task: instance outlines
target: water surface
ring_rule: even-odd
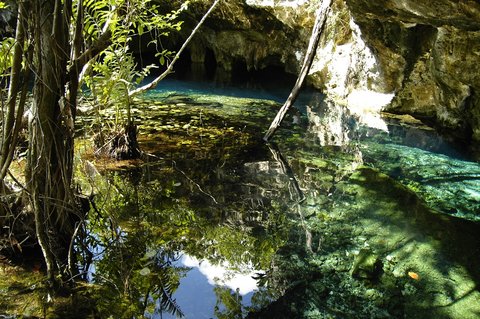
[[[480,226],[480,165],[422,123],[404,118],[361,117],[325,100],[320,94],[306,93],[288,116],[271,144],[262,142],[262,136],[283,100],[279,92],[241,89],[175,81],[166,82],[137,102],[134,113],[140,129],[140,141],[145,154],[141,162],[112,165],[108,160],[90,159],[102,173],[82,187],[96,192],[98,209],[111,217],[94,219],[90,225],[95,240],[90,244],[102,250],[96,255],[93,282],[110,285],[115,293],[105,297],[105,304],[116,303],[120,312],[123,298],[139,301],[134,310],[153,318],[172,318],[181,312],[188,318],[473,318],[480,314]]]

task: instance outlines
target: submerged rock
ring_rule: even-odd
[[[350,274],[354,277],[364,279],[374,280],[378,279],[381,274],[382,270],[382,263],[378,255],[371,250],[367,248],[363,248],[356,257]]]

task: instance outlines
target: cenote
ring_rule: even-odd
[[[369,318],[480,319],[480,79],[476,73],[480,48],[480,3],[473,1],[385,1],[380,4],[360,0],[130,1],[26,1],[0,0],[0,318],[199,319],[365,319]],[[301,87],[304,78],[308,83],[270,141],[263,137],[291,90]],[[151,83],[154,73],[162,75]]]
[[[90,210],[87,241],[78,244],[84,251],[82,261],[84,274],[91,285],[98,286],[93,294],[100,317],[125,317],[173,318],[181,314],[188,318],[476,318],[480,312],[480,258],[479,252],[480,166],[476,160],[454,148],[432,129],[408,116],[385,115],[378,117],[357,115],[324,99],[320,93],[306,92],[285,120],[272,143],[263,143],[262,136],[279,107],[282,97],[269,91],[230,87],[215,88],[214,84],[169,80],[135,102],[134,117],[139,126],[139,141],[144,154],[139,161],[115,161],[93,157],[86,146],[80,146],[77,174],[83,193],[95,194],[95,209]],[[84,115],[83,126],[92,119]]]

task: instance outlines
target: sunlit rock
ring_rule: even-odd
[[[373,91],[365,90],[355,90],[348,95],[347,103],[351,110],[355,113],[374,112],[378,112],[382,111],[384,107],[390,103],[394,95],[392,94],[385,94]]]
[[[347,0],[346,3],[353,18],[360,28],[366,43],[375,54],[385,83],[389,83],[396,96],[389,108],[393,111],[431,118],[443,126],[454,129],[460,136],[472,137],[478,141],[480,137],[479,114],[480,105],[477,92],[480,87],[478,72],[475,72],[480,44],[480,4],[475,1],[456,1],[444,0],[433,2],[389,0],[381,3],[362,0]]]
[[[364,41],[361,30],[352,18],[347,8],[335,1],[332,10],[327,20],[323,36],[313,64],[310,72],[311,80],[316,86],[325,88],[325,93],[338,100],[345,99],[355,90],[370,90],[378,92],[386,93],[391,91],[391,87],[384,82],[383,75],[384,71],[378,61],[378,57],[374,55],[371,49]]]
[[[353,136],[357,120],[354,118],[346,108],[331,101],[327,101],[316,107],[310,106],[307,107],[307,114],[309,121],[309,132],[315,134],[321,146],[335,145],[333,146],[344,146],[349,145]]]
[[[480,49],[480,2],[471,0],[467,1],[441,0],[433,2],[406,0],[390,0],[379,2],[364,0],[333,0],[314,61],[309,73],[308,82],[323,91],[330,98],[350,106],[357,93],[365,91],[396,96],[381,106],[392,112],[410,114],[420,118],[426,118],[467,139],[480,140],[480,78],[476,72]],[[235,73],[259,71],[274,66],[294,75],[299,73],[314,22],[318,1],[308,0],[249,0],[222,2],[192,43],[190,53],[192,62],[206,62],[205,55],[210,54],[217,71],[216,80],[228,82]],[[195,17],[190,24],[194,23],[207,5],[206,0],[190,4]],[[190,32],[185,28],[183,38]]]

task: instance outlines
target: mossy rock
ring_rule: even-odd
[[[355,260],[352,268],[351,275],[355,278],[372,280],[376,280],[381,276],[383,266],[381,261],[378,255],[374,253],[371,249],[365,248],[361,249]]]

